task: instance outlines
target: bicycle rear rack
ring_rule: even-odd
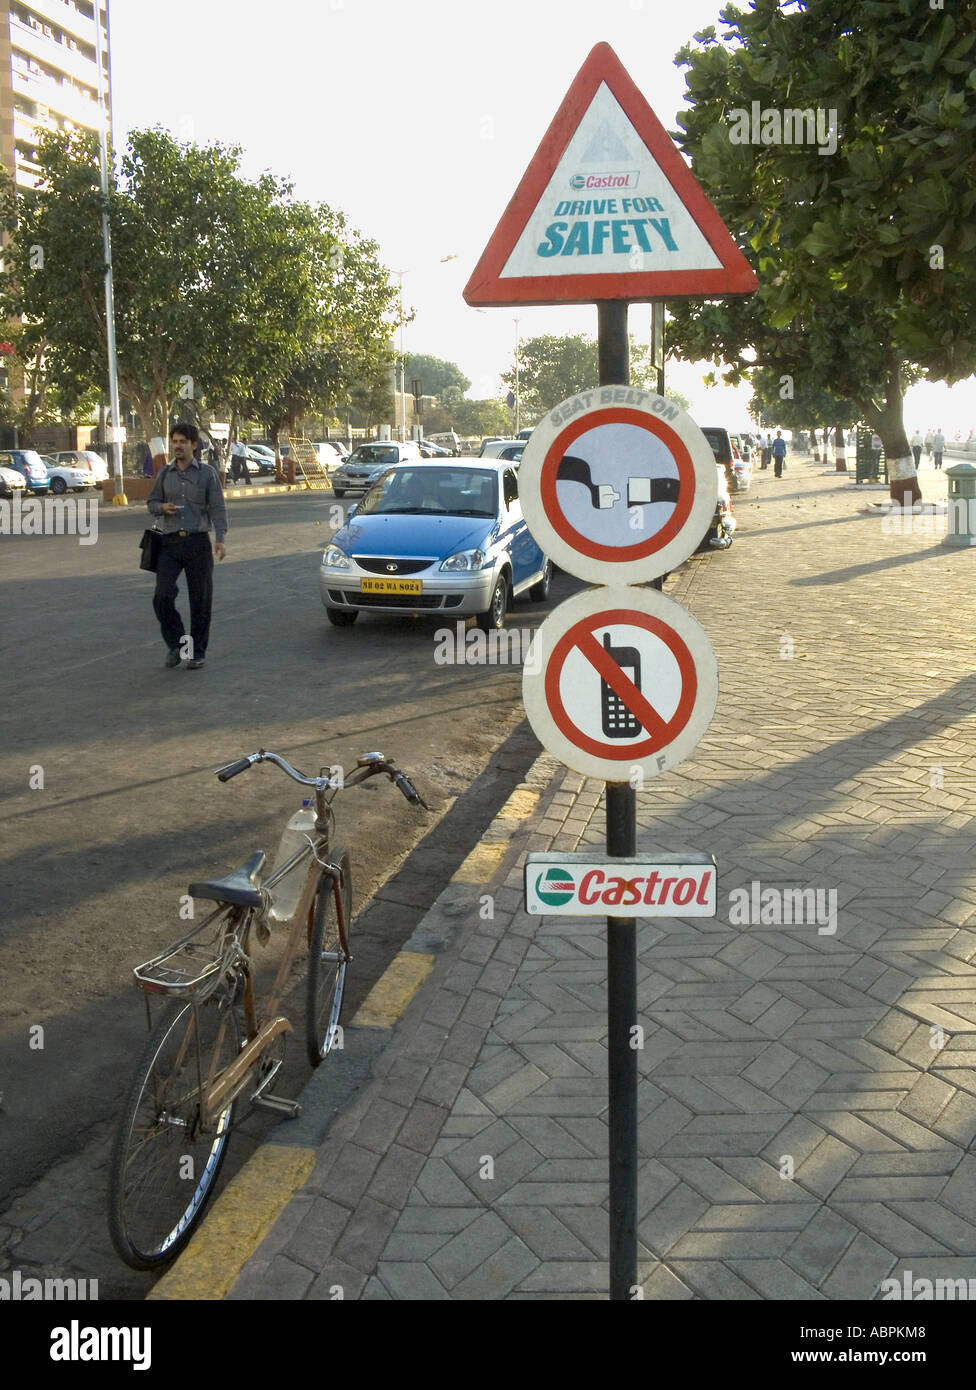
[[[158,955],[133,970],[136,986],[148,993],[167,994],[174,997],[195,997],[200,1000],[207,997],[233,965],[239,950],[234,932],[229,929],[224,914],[226,908],[218,908],[188,934]],[[207,942],[195,941],[218,917],[222,918],[218,933]]]

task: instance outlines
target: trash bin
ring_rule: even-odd
[[[856,484],[862,483],[888,481],[886,458],[883,448],[879,451],[872,448],[873,430],[858,428],[856,448]]]
[[[959,548],[970,548],[976,546],[976,465],[964,461],[944,469],[948,482],[948,501],[947,532],[942,541],[942,545]]]

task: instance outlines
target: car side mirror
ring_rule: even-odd
[[[346,514],[346,520],[347,522],[353,518],[357,513],[360,505],[357,502],[350,507]]]

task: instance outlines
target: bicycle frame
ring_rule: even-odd
[[[239,1001],[243,1008],[245,1042],[235,1058],[218,1076],[201,1076],[198,1051],[198,1084],[201,1126],[209,1129],[244,1088],[261,1055],[282,1035],[293,1030],[290,1020],[277,1012],[304,929],[310,946],[313,928],[312,913],[317,892],[328,878],[334,899],[341,957],[349,962],[348,927],[343,901],[340,866],[330,862],[331,834],[335,820],[331,804],[340,788],[359,784],[377,773],[384,772],[410,801],[425,806],[409,779],[378,753],[366,754],[347,781],[336,783],[325,776],[306,778],[276,754],[263,750],[218,771],[218,779],[225,781],[260,761],[272,761],[296,781],[315,790],[314,836],[260,884],[269,895],[276,885],[308,859],[306,882],[293,917],[277,973],[259,1015],[250,967],[250,932],[259,909],[218,902],[216,913],[227,910],[228,916],[221,944],[220,960],[234,962],[225,975],[228,987],[222,991],[229,1012]],[[255,1099],[265,1091],[281,1064],[280,1059],[255,1089]],[[193,1002],[194,1017],[213,995],[209,990],[205,998]],[[217,1044],[223,1042],[228,1021],[221,1020]],[[243,976],[243,994],[237,999],[238,983]],[[142,979],[144,988],[153,989]]]
[[[252,972],[246,969],[243,1002],[246,1043],[234,1061],[224,1069],[216,1084],[211,1077],[201,1086],[201,1122],[211,1126],[225,1108],[244,1089],[249,1075],[261,1054],[282,1034],[293,1031],[291,1021],[276,1012],[304,929],[311,936],[311,916],[316,892],[325,879],[329,879],[335,902],[341,950],[345,958],[349,959],[347,928],[337,866],[323,865],[319,875],[309,868],[307,883],[293,918],[285,948],[273,983],[258,1017],[254,995]],[[254,909],[242,909],[243,927],[239,937],[244,956],[248,957],[248,942],[254,914]],[[313,846],[299,851],[286,864],[292,866],[313,855]],[[267,881],[266,887],[278,881],[289,868],[285,867]],[[263,1082],[256,1095],[270,1084],[273,1072]]]

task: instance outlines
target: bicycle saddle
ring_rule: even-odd
[[[246,907],[262,908],[260,877],[267,858],[263,851],[258,851],[251,856],[243,866],[221,879],[189,884],[188,892],[191,897],[209,899],[219,902]]]

